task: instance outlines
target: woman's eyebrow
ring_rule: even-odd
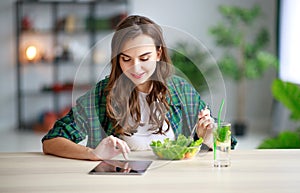
[[[147,52],[145,53],[140,55],[139,57],[143,57],[143,56],[153,53],[151,52]]]
[[[120,53],[120,55],[124,55],[123,56],[131,58],[130,56],[123,53]]]
[[[143,56],[153,53],[151,52],[147,52],[142,54],[138,57],[143,57]],[[123,53],[120,53],[120,55],[124,55],[123,56],[131,58],[132,57]]]

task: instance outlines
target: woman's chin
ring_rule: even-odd
[[[132,77],[130,78],[133,83],[137,86],[145,84],[147,80],[147,77],[143,76],[144,77],[137,77],[139,78],[135,77]]]

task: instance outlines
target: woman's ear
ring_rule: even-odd
[[[157,61],[160,61],[162,54],[162,50],[161,45],[157,50]]]

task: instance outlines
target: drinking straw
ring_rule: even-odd
[[[224,103],[225,102],[223,98],[219,109],[218,116],[218,129],[220,127],[221,121],[221,114],[224,104]]]
[[[225,102],[223,98],[219,109],[218,116],[218,128],[220,128],[221,122],[221,114],[224,104],[224,103]],[[214,150],[214,160],[216,160],[216,140],[214,137],[214,144],[213,142],[214,148],[213,146]]]

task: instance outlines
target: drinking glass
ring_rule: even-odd
[[[226,122],[221,122],[220,125],[216,124],[215,124],[213,132],[213,150],[214,158],[213,163],[214,167],[229,167],[231,164],[230,156],[231,142],[231,124]]]

